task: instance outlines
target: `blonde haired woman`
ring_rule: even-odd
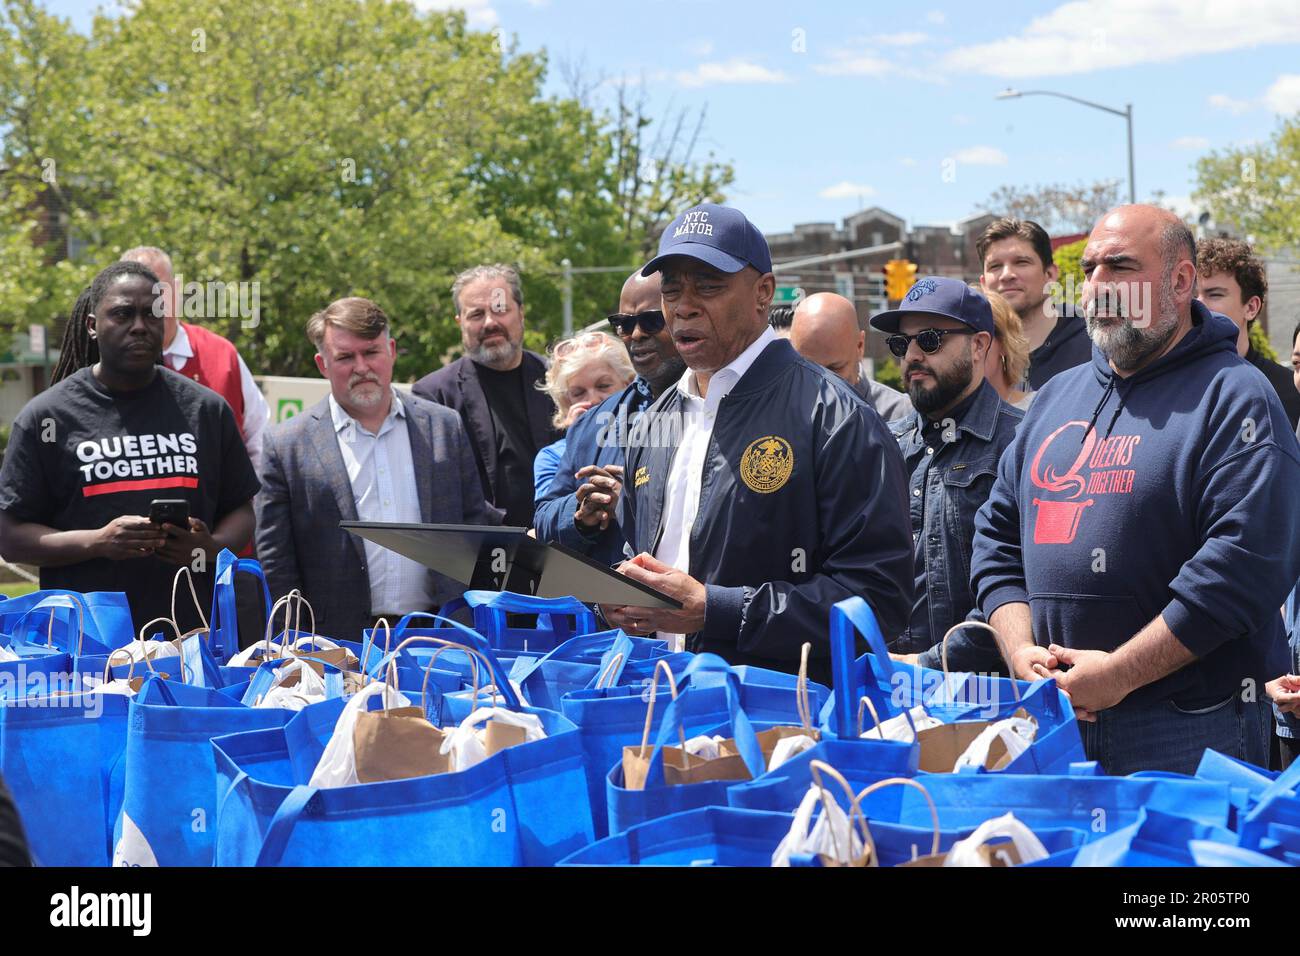
[[[1021,409],[1027,409],[1033,398],[1033,392],[1027,390],[1027,374],[1030,361],[1028,343],[1020,318],[1008,301],[998,293],[971,283],[970,288],[986,296],[992,309],[996,333],[987,354],[984,372],[986,378],[995,388],[1003,400]]]
[[[552,422],[556,428],[567,430],[579,416],[608,397],[621,391],[635,378],[635,372],[626,349],[621,341],[608,333],[596,331],[558,342],[551,351],[551,363],[544,383],[539,383],[551,397],[557,410]],[[540,497],[548,488],[557,471],[565,450],[567,438],[562,439],[538,451],[534,462],[535,496]]]

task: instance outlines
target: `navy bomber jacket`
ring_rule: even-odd
[[[813,643],[809,676],[823,681],[829,677],[829,617],[832,604],[857,594],[874,609],[886,639],[907,628],[913,596],[913,555],[903,458],[883,420],[838,378],[799,356],[786,340],[769,343],[719,406],[702,475],[700,506],[689,543],[691,575],[708,587],[704,629],[688,637],[689,650],[716,653],[730,662],[795,671],[803,642]],[[620,519],[630,555],[655,551],[663,531],[666,484],[677,445],[682,397],[674,385],[639,418],[630,433]]]

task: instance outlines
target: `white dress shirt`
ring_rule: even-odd
[[[269,407],[263,394],[254,381],[249,370],[241,356],[237,354],[240,373],[241,392],[244,406],[243,421],[239,423],[246,449],[256,472],[260,475],[260,469],[264,430],[269,420]],[[170,344],[164,348],[163,355],[168,367],[179,372],[194,354],[185,326],[178,321],[176,334]]]
[[[399,395],[393,389],[392,406],[377,434],[371,433],[347,414],[331,394],[328,399],[331,416],[354,498],[358,521],[418,523],[422,521],[405,411]],[[426,567],[368,540],[364,544],[370,588],[372,615],[398,615],[431,608],[435,601]]]
[[[683,417],[681,442],[671,464],[665,487],[663,531],[655,552],[657,559],[688,574],[691,572],[689,549],[690,535],[698,514],[704,467],[719,404],[734,387],[760,354],[777,336],[770,327],[765,327],[761,335],[733,361],[712,375],[707,388],[707,396],[701,397],[696,384],[695,372],[689,369],[684,373],[677,386],[682,398],[681,412]],[[685,635],[660,632],[659,638],[668,641],[670,648],[681,649]]]

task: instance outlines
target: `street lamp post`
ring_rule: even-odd
[[[1126,104],[1125,110],[1120,110],[1070,95],[1051,91],[1040,90],[1022,91],[1009,88],[997,94],[997,99],[1007,99],[1035,95],[1053,96],[1074,102],[1125,118],[1127,126],[1127,146],[1129,197],[1130,203],[1136,203],[1136,195],[1134,177],[1134,160],[1132,110],[1132,103]]]

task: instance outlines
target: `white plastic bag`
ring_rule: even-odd
[[[990,724],[975,738],[954,764],[954,771],[963,767],[979,768],[985,766],[993,741],[1000,738],[1006,748],[1010,761],[1014,760],[1027,750],[1034,740],[1037,732],[1037,722],[1031,718],[1011,717]]]
[[[860,734],[862,739],[881,739],[911,742],[915,739],[915,735],[927,729],[942,725],[942,721],[929,715],[923,706],[917,705],[910,710],[911,724],[907,719],[909,715],[903,714],[887,719],[878,725]]]
[[[808,790],[797,809],[789,831],[779,844],[772,856],[772,867],[788,867],[791,854],[824,854],[845,866],[862,857],[864,847],[860,836],[851,823],[849,816],[833,798],[823,801],[821,788],[814,784]],[[811,820],[820,805],[821,811],[814,825]]]
[[[701,735],[685,740],[684,748],[687,753],[705,760],[716,760],[719,756],[719,745],[727,739],[718,735],[712,737]]]
[[[326,689],[324,679],[304,660],[293,660],[275,670],[272,686],[252,705],[256,708],[280,708],[298,711],[314,703],[326,700]],[[297,683],[291,686],[284,686],[285,681],[291,674],[299,674]]]
[[[1019,857],[1019,864],[1032,863],[1046,858],[1049,854],[1037,836],[1010,812],[1002,816],[984,822],[969,837],[954,843],[944,861],[944,867],[987,867],[991,865],[987,858],[977,850],[993,839],[1009,838]],[[1015,861],[998,847],[989,847],[990,851],[996,856],[1003,854],[1002,860],[1010,865]]]
[[[18,655],[6,647],[0,646],[0,663],[4,663],[17,661],[20,659]]]
[[[141,663],[147,660],[151,662],[164,658],[180,656],[180,651],[174,643],[166,641],[138,639],[125,645],[114,652],[115,656],[119,654],[124,655],[125,659],[117,663]]]
[[[83,687],[86,692],[95,692],[109,694],[115,694],[134,697],[136,692],[127,678],[121,678],[105,681],[99,676],[92,674],[83,674]]]
[[[480,725],[490,720],[524,728],[526,743],[545,738],[546,734],[538,717],[532,714],[521,713],[498,707],[482,707],[474,711],[445,737],[440,749],[441,754],[451,754],[451,771],[467,770],[488,758]]]
[[[767,770],[775,770],[793,757],[815,746],[817,741],[806,733],[778,739],[768,763]]]
[[[381,682],[375,682],[362,689],[348,701],[339,717],[333,732],[309,781],[311,787],[328,788],[355,785],[359,783],[357,776],[353,734],[358,714],[367,708],[368,701],[376,695],[382,693],[383,709],[410,706],[411,702],[404,695]]]

